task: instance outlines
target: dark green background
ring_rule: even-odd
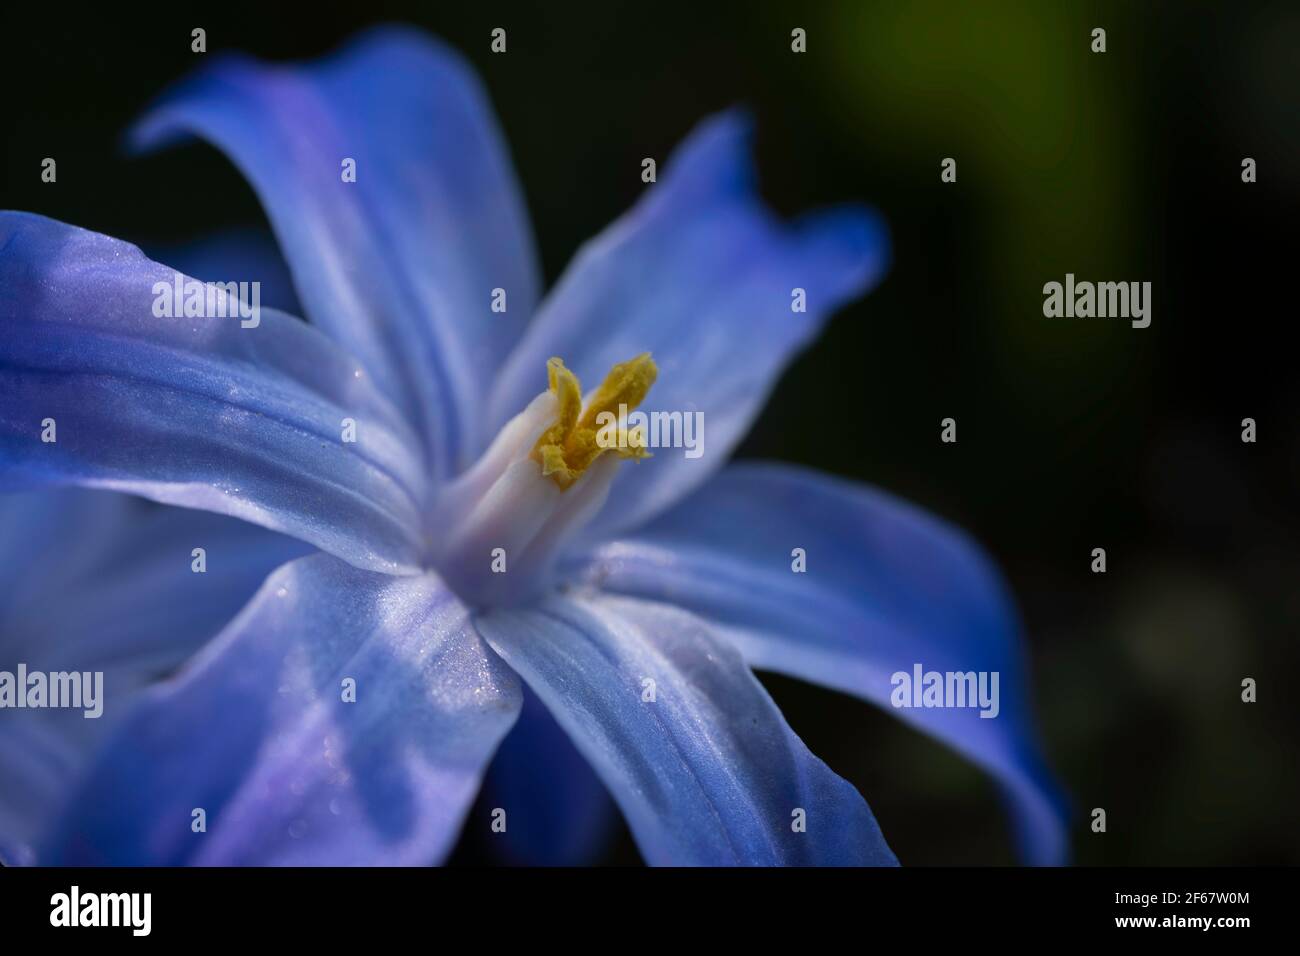
[[[1078,805],[1074,845],[1080,863],[1259,863],[1300,861],[1295,678],[1300,604],[1298,385],[1292,335],[1300,140],[1300,7],[1293,3],[845,3],[810,4],[385,3],[84,13],[51,4],[7,5],[0,26],[0,116],[6,139],[0,207],[31,210],[141,243],[179,241],[218,227],[264,222],[251,190],[217,152],[198,146],[130,162],[115,152],[119,134],[155,93],[194,66],[189,29],[206,27],[210,53],[231,47],[274,58],[314,57],[375,20],[414,21],[458,45],[481,70],[512,148],[551,281],[578,246],[637,199],[641,157],[662,157],[702,115],[740,101],[756,112],[762,191],[782,213],[846,199],[878,204],[893,229],[895,266],[878,292],[844,312],[786,377],[743,452],[805,463],[891,488],[971,530],[1003,566],[1024,611],[1047,750]],[[766,681],[808,746],[863,791],[904,863],[1011,861],[993,790],[962,760],[867,704],[778,678]],[[1041,286],[1072,271],[1081,279],[1152,281],[1153,325],[1043,318]],[[1089,573],[1089,550],[1101,545],[1110,555],[1107,575]],[[1110,832],[1090,834],[1085,811],[1106,807]],[[506,26],[510,52],[490,55],[489,31]],[[39,183],[42,157],[59,159],[57,186]],[[626,834],[612,844],[611,861],[637,859]],[[939,421],[957,418],[959,443],[940,444]],[[1258,444],[1238,441],[1243,416],[1259,421]],[[958,183],[940,184],[940,159],[958,159]],[[1244,676],[1259,680],[1259,703],[1239,702]],[[1108,52],[1088,52],[1092,27],[1108,29]],[[790,53],[792,27],[808,30],[808,54]],[[1258,160],[1258,184],[1239,181],[1243,156]]]

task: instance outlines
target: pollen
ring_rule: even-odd
[[[584,408],[580,381],[558,356],[547,363],[549,389],[557,396],[558,408],[556,420],[539,438],[530,456],[541,465],[543,475],[550,478],[563,490],[569,488],[598,457],[607,452],[638,460],[649,456],[643,428],[618,428],[617,423],[626,419],[626,414],[642,402],[657,378],[657,367],[648,352],[614,365]]]

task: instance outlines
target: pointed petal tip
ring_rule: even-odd
[[[772,463],[732,464],[692,497],[636,534],[607,545],[583,577],[606,591],[671,602],[721,625],[752,667],[782,673],[861,697],[943,741],[994,777],[1005,794],[1017,850],[1024,863],[1059,866],[1069,861],[1070,807],[1043,751],[1033,713],[1018,616],[1011,595],[990,557],[964,532],[887,493],[804,469]],[[894,709],[887,675],[916,660],[939,672],[994,671],[1002,675],[1002,714],[996,722],[951,709]],[[787,556],[793,543],[822,556],[808,587],[792,578]]]
[[[715,197],[718,192],[740,194],[754,190],[757,178],[752,148],[755,126],[753,114],[746,107],[733,107],[700,120],[670,155],[664,178],[685,188],[687,193]]]
[[[797,220],[794,226],[796,241],[804,243],[804,256],[823,264],[838,266],[842,276],[838,293],[845,300],[866,294],[885,276],[892,262],[892,244],[889,228],[884,218],[875,208],[859,203],[849,203],[807,214]]]

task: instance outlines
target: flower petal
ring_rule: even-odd
[[[523,708],[518,721],[500,746],[485,782],[484,792],[492,807],[506,810],[508,825],[504,832],[492,835],[491,845],[506,862],[531,866],[573,866],[591,864],[612,833],[618,815],[607,789],[537,697],[525,687]]]
[[[191,134],[203,137],[225,152],[256,188],[287,257],[308,316],[371,369],[426,437],[434,472],[443,477],[468,464],[486,441],[485,422],[479,420],[491,378],[534,308],[539,283],[530,227],[503,141],[496,128],[486,95],[466,62],[456,52],[414,31],[388,27],[371,31],[319,64],[270,66],[246,57],[222,57],[173,91],[144,117],[132,135],[136,147],[153,148]],[[492,312],[494,289],[505,290],[506,312]],[[355,160],[355,182],[344,181],[343,163]]]
[[[235,228],[220,231],[189,242],[167,246],[144,244],[148,257],[186,275],[208,282],[255,281],[259,283],[261,304],[294,315],[301,315],[303,310],[296,294],[288,267],[272,235],[265,229]]]
[[[34,844],[51,812],[65,798],[69,780],[74,778],[79,761],[79,749],[69,746],[67,736],[59,725],[80,718],[80,713],[70,717],[67,711],[21,710],[0,722],[0,767],[3,771],[3,785],[0,789],[0,862],[7,866],[31,865],[37,862]]]
[[[358,570],[325,554],[288,563],[273,575],[245,610],[177,679],[148,694],[106,749],[42,855],[43,863],[419,865],[439,859],[450,851],[488,762],[521,708],[518,681],[477,637],[463,607],[434,576],[394,577]],[[206,811],[206,833],[191,829],[195,809]],[[348,678],[355,680],[355,703],[345,700]]]
[[[892,864],[896,862],[862,796],[807,750],[735,651],[712,635],[699,619],[674,608],[637,600],[592,594],[554,598],[536,609],[492,612],[478,620],[480,632],[537,694],[599,774],[619,804],[647,861],[653,864]]]
[[[961,532],[883,492],[802,469],[773,464],[742,464],[731,466],[686,501],[632,536],[602,545],[589,558],[582,576],[608,590],[667,601],[685,607],[722,626],[753,666],[805,679],[870,700],[945,742],[992,774],[1011,800],[1012,819],[1024,859],[1041,864],[1061,863],[1068,854],[1064,799],[1042,756],[1029,703],[1027,671],[1015,612],[992,562]],[[910,676],[916,663],[936,672],[999,672],[1000,713],[985,720],[976,708],[892,708],[892,675],[901,670]],[[805,551],[806,573],[792,572],[795,548]]]
[[[581,250],[505,365],[493,395],[492,418],[502,424],[546,384],[546,359],[559,355],[583,382],[598,382],[612,365],[649,350],[660,372],[642,410],[702,414],[707,433],[702,455],[688,459],[680,450],[666,449],[649,461],[623,467],[604,510],[592,528],[597,533],[633,527],[681,497],[720,467],[743,437],[786,364],[814,336],[832,312],[873,285],[885,268],[888,244],[882,222],[865,208],[845,207],[809,216],[788,225],[777,221],[754,194],[749,154],[750,124],[741,114],[727,113],[703,123],[676,152],[662,178],[629,213]],[[805,291],[807,311],[793,311],[795,288]]]
[[[17,662],[28,663],[33,670],[46,670],[40,658],[31,659],[21,650],[32,642],[25,620],[33,607],[51,606],[45,596],[60,593],[65,571],[73,576],[100,566],[110,542],[127,527],[136,505],[127,495],[66,489],[0,496],[0,670],[15,674]],[[82,759],[109,721],[84,719],[80,710],[0,709],[0,861],[7,865],[31,864],[35,859],[34,842],[51,813],[61,803]]]
[[[257,326],[245,328],[238,318],[154,317],[155,283],[172,286],[177,274],[145,258],[136,247],[34,215],[0,212],[0,470],[0,490],[71,483],[128,491],[160,501],[230,514],[300,538],[362,567],[410,571],[419,561],[419,506],[429,493],[415,451],[419,444],[355,363],[303,322],[264,308]],[[344,442],[344,418],[355,421],[356,443]]]
[[[102,697],[94,703],[101,716],[86,719],[84,709],[6,709],[0,712],[0,859],[10,863],[33,862],[37,838],[69,796],[78,777],[145,684],[169,672],[220,631],[277,566],[307,550],[302,543],[232,518],[178,508],[160,508],[114,492],[61,489],[0,496],[0,669],[14,674],[20,661],[32,672],[103,671]],[[192,571],[192,548],[204,547],[207,561],[203,574]]]
[[[72,488],[0,495],[0,647],[5,647],[16,628],[8,623],[36,596],[46,594],[53,587],[88,570],[103,567],[106,552],[130,527],[143,505],[129,495]]]
[[[227,516],[179,508],[153,506],[128,500],[116,506],[129,517],[108,541],[96,542],[82,528],[75,537],[59,541],[42,535],[38,549],[50,558],[38,565],[53,570],[57,559],[85,548],[100,555],[95,562],[65,567],[45,576],[39,587],[26,588],[21,604],[4,617],[3,653],[15,660],[40,661],[46,669],[106,670],[128,667],[143,678],[161,676],[180,666],[209,639],[216,637],[276,568],[313,550],[301,541]],[[61,497],[74,510],[86,510],[68,500],[77,498],[128,499],[116,493],[71,489],[0,496],[0,501]],[[196,549],[201,549],[202,571],[196,571]]]

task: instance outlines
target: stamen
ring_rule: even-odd
[[[562,491],[569,488],[597,458],[607,451],[636,460],[649,457],[643,428],[612,429],[609,424],[619,419],[620,409],[626,414],[642,402],[657,378],[657,367],[648,352],[627,361],[614,365],[587,405],[582,409],[581,388],[578,378],[556,357],[548,361],[548,383],[558,402],[557,420],[539,438],[529,457],[541,465],[543,475],[551,478]]]

